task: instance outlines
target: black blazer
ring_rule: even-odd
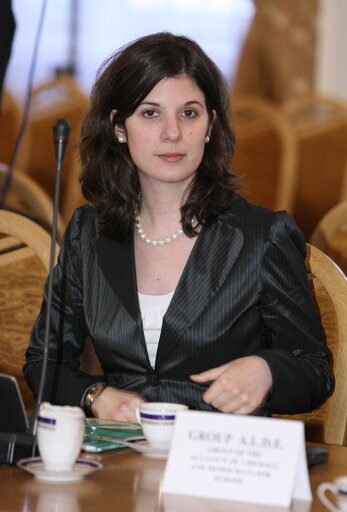
[[[237,195],[231,211],[222,215],[210,226],[201,230],[164,318],[154,370],[148,358],[137,294],[133,242],[121,242],[99,234],[95,208],[87,206],[77,209],[66,232],[57,265],[54,271],[53,308],[51,319],[49,374],[45,399],[55,403],[79,404],[85,389],[101,377],[89,376],[79,370],[79,360],[87,335],[91,338],[108,382],[112,385],[141,393],[147,400],[182,402],[195,409],[214,410],[201,399],[206,386],[193,383],[189,376],[243,356],[256,354],[268,361],[273,377],[273,387],[269,401],[264,407],[270,412],[293,413],[310,410],[319,406],[329,394],[331,387],[330,359],[310,294],[304,261],[306,241],[290,216],[284,212],[275,213],[249,204]],[[37,393],[41,363],[46,305],[45,299],[33,329],[24,372],[29,385]]]

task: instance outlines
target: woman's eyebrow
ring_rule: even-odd
[[[159,103],[148,101],[144,101],[142,102],[141,102],[140,106],[145,105],[155,106],[159,107],[160,105]]]
[[[201,104],[201,102],[197,100],[191,100],[185,103],[186,107],[187,106],[196,104],[200,106],[202,108],[203,108],[203,104]]]
[[[198,104],[199,106],[203,108],[203,105],[197,100],[190,100],[186,102],[185,102],[183,106],[189,106],[194,104]],[[144,101],[139,105],[146,105],[158,107],[160,106],[160,103],[149,101]]]

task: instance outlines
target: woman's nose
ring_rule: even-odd
[[[164,140],[168,140],[172,142],[174,142],[178,141],[181,137],[181,130],[179,125],[179,121],[176,116],[167,116],[164,121],[163,125],[162,136]]]

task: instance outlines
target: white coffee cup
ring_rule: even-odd
[[[330,511],[335,512],[347,512],[347,476],[342,476],[337,478],[332,482],[324,482],[319,485],[317,489],[317,493],[319,498],[322,502]],[[326,496],[327,491],[331,491],[335,499],[336,505]]]
[[[38,447],[45,469],[52,471],[71,471],[76,460],[80,452],[84,436],[85,424],[85,415],[83,410],[79,407],[50,405],[52,404],[45,402],[41,406],[39,411],[38,420],[37,437]]]
[[[176,415],[177,412],[187,410],[188,406],[182,404],[162,402],[148,402],[139,406],[136,411],[137,418],[142,427],[143,432],[150,446],[161,449],[169,449],[171,442],[174,430]]]

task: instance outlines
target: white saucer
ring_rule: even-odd
[[[168,449],[153,448],[148,443],[144,436],[140,436],[136,437],[132,437],[122,440],[125,445],[141,453],[145,456],[151,458],[162,459],[166,459],[168,455]]]
[[[80,480],[85,476],[103,467],[101,463],[84,459],[77,459],[76,463],[71,471],[59,471],[45,470],[42,461],[40,457],[23,458],[17,462],[17,465],[23,469],[33,474],[37,479],[52,482],[71,482]]]

